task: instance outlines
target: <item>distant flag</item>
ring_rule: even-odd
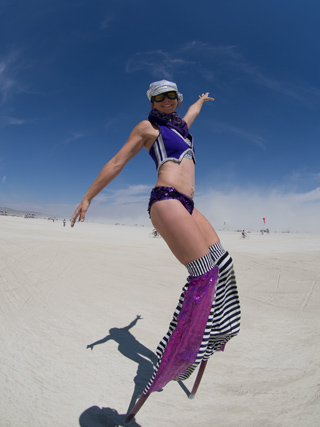
[[[263,218],[263,221],[265,225],[265,218]]]

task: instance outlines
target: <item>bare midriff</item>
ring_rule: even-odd
[[[184,194],[190,198],[193,199],[195,188],[195,167],[194,163],[192,159],[185,158],[179,163],[172,161],[168,161],[161,166],[158,174],[158,178],[155,187],[164,186],[172,187]]]

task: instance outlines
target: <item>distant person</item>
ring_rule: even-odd
[[[64,228],[66,224],[66,220],[64,218],[63,223]]]
[[[159,359],[154,373],[141,398],[142,400],[128,417],[132,418],[150,392],[161,390],[170,380],[183,380],[189,377],[200,362],[206,362],[215,351],[222,350],[229,339],[238,334],[240,325],[240,309],[232,259],[223,247],[218,236],[206,218],[194,207],[195,175],[195,155],[193,139],[189,132],[189,128],[202,109],[204,102],[213,101],[208,92],[203,93],[195,103],[191,105],[182,119],[175,111],[183,98],[175,83],[162,80],[150,84],[147,94],[152,109],[147,120],[140,122],[132,131],[127,141],[117,154],[105,165],[87,192],[71,218],[72,228],[77,220],[84,221],[86,213],[93,198],[111,182],[123,169],[126,164],[144,148],[147,149],[156,166],[158,178],[150,197],[148,210],[153,226],[160,234],[178,260],[185,265],[189,274],[168,332],[160,343],[157,352]],[[213,167],[217,159],[212,159]],[[128,93],[129,101],[134,104]],[[164,281],[166,274],[163,270]]]

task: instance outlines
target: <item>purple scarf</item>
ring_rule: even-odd
[[[169,114],[163,113],[156,109],[152,109],[149,115],[148,119],[150,122],[154,122],[173,128],[179,132],[184,138],[187,138],[189,134],[188,126],[186,122],[175,112]]]

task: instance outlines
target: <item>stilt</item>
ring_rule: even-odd
[[[133,408],[127,416],[126,420],[124,421],[129,424],[138,412],[147,399],[151,393],[146,393],[148,394],[142,394],[141,396]]]
[[[189,399],[194,399],[198,388],[200,384],[202,377],[206,367],[207,361],[207,360],[203,361],[202,361],[200,366],[199,369],[194,385],[191,392],[189,396]]]

